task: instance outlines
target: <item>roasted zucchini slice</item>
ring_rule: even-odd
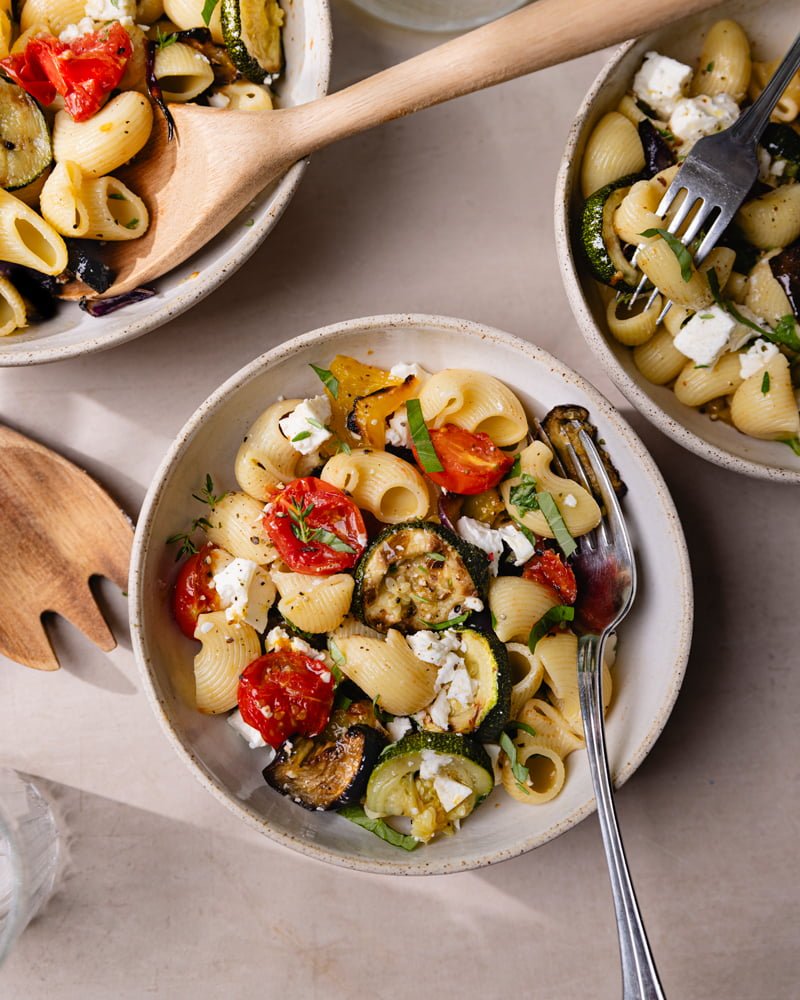
[[[491,761],[480,743],[468,737],[452,734],[418,732],[410,734],[385,749],[368,782],[364,809],[371,815],[385,817],[410,817],[412,835],[425,843],[439,833],[453,833],[457,827],[457,822],[465,818],[492,790],[494,783]]]
[[[45,119],[36,102],[17,85],[0,78],[0,188],[11,191],[25,187],[39,177],[52,161],[52,151],[49,133]]]
[[[382,632],[394,628],[407,633],[439,625],[461,614],[465,600],[484,597],[488,581],[488,560],[485,553],[440,524],[419,520],[391,526],[383,531],[363,555],[356,569],[353,611],[366,624]]]
[[[641,175],[628,175],[603,187],[591,195],[585,203],[580,222],[580,236],[584,254],[593,275],[601,282],[621,291],[633,291],[638,281],[637,271],[624,255],[620,241],[613,228],[613,215],[630,186],[639,179]]]
[[[221,19],[223,34],[228,52],[237,69],[248,79],[256,83],[265,83],[265,77],[280,73],[283,65],[281,30],[284,23],[284,12],[275,0],[221,0]]]

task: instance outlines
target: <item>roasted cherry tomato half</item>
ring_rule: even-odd
[[[302,573],[320,575],[338,573],[353,567],[366,547],[367,537],[363,518],[357,506],[342,490],[317,478],[309,477],[295,480],[278,493],[268,506],[263,523],[280,556],[291,570]]]
[[[442,428],[429,430],[431,441],[444,471],[424,473],[435,483],[450,492],[463,495],[473,495],[481,493],[497,485],[513,465],[514,458],[497,447],[488,435],[482,432],[473,433],[452,424],[446,424]],[[414,448],[414,455],[421,468],[425,471]]]
[[[40,35],[31,39],[22,52],[10,55],[0,61],[0,65],[11,79],[45,106],[51,104],[58,93],[63,97],[65,109],[76,122],[85,121],[99,110],[108,94],[118,86],[132,52],[132,44],[129,34],[117,21],[109,27],[82,35],[70,42],[63,42],[53,35]]]
[[[288,738],[295,735],[314,736],[321,732],[329,720],[333,703],[335,683],[331,672],[323,662],[298,651],[275,651],[259,657],[246,667],[240,678],[238,690],[238,705],[245,722],[259,731],[266,742],[277,749]]]
[[[557,595],[562,604],[571,605],[575,603],[577,595],[577,587],[575,575],[572,569],[564,563],[559,554],[551,549],[545,549],[534,554],[524,567],[522,575],[524,579],[533,580],[550,587]]]
[[[197,553],[187,558],[181,567],[173,589],[172,609],[175,619],[181,629],[188,637],[193,638],[198,615],[221,609],[221,602],[212,584],[213,578],[213,565],[212,554],[215,550],[214,546],[207,544]]]

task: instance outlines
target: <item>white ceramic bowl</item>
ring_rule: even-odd
[[[646,51],[653,49],[693,65],[699,56],[705,29],[725,16],[739,21],[755,45],[755,58],[768,59],[783,55],[797,28],[796,0],[736,0],[626,44],[616,51],[594,82],[571,129],[558,177],[555,200],[556,242],[566,291],[574,314],[585,339],[622,392],[646,418],[684,447],[723,467],[758,477],[800,484],[800,458],[781,442],[762,441],[743,435],[722,421],[714,422],[696,410],[680,403],[670,388],[652,385],[636,369],[630,349],[618,343],[606,331],[605,312],[599,289],[582,260],[576,229],[582,202],[579,180],[584,145],[600,116],[614,109],[630,85]]]
[[[156,282],[157,293],[154,297],[122,309],[103,318],[94,318],[79,309],[77,304],[62,303],[56,318],[32,326],[22,333],[0,338],[0,367],[24,366],[60,360],[104,350],[142,335],[164,324],[194,305],[220,285],[244,263],[263,241],[280,217],[300,183],[308,161],[301,161],[293,166],[280,181],[268,188],[217,236],[192,257]],[[279,104],[284,107],[304,104],[326,94],[329,81],[332,40],[329,0],[297,0],[284,5],[286,16],[283,38],[286,61],[286,72],[275,86]]]
[[[166,537],[186,528],[192,495],[208,471],[217,485],[235,489],[232,470],[237,448],[252,421],[279,395],[307,395],[319,389],[308,363],[326,364],[338,352],[380,365],[421,359],[431,371],[454,365],[488,371],[512,387],[530,413],[541,416],[556,403],[577,403],[587,406],[629,489],[625,504],[639,559],[642,586],[634,608],[621,630],[613,707],[608,718],[608,735],[617,783],[625,781],[642,761],[665,724],[679,690],[689,650],[692,625],[691,579],[683,531],[659,471],[633,431],[615,409],[586,381],[540,349],[497,330],[454,319],[395,315],[348,321],[298,337],[265,354],[228,380],[191,417],[163,462],[146,497],[136,532],[129,589],[134,650],[151,703],[170,741],[196,777],[243,820],[284,845],[319,859],[356,869],[395,874],[432,874],[463,870],[510,858],[540,845],[574,825],[594,808],[585,754],[579,752],[568,757],[566,787],[556,799],[539,807],[522,806],[498,791],[465,822],[459,834],[406,854],[333,814],[308,812],[264,785],[258,757],[222,719],[203,716],[184,703],[180,691],[192,690],[191,667],[197,644],[181,635],[170,615],[167,584],[175,574],[174,546],[165,546]]]

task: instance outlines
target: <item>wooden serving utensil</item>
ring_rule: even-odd
[[[57,670],[59,665],[42,623],[41,615],[49,610],[63,616],[106,652],[117,644],[96,603],[87,581],[94,575],[104,575],[125,590],[133,536],[133,525],[105,491],[83,471],[47,448],[10,429],[0,426],[0,547],[5,559],[0,579],[0,653],[20,663],[41,670]]]
[[[144,199],[151,211],[151,227],[143,238],[112,245],[109,262],[119,277],[105,295],[115,295],[148,283],[181,263],[212,238],[267,186],[277,180],[298,160],[330,144],[396,118],[628,39],[719,4],[719,0],[536,0],[528,6],[335,93],[305,105],[268,112],[248,112],[209,108],[191,104],[171,105],[177,128],[177,141],[167,142],[165,126],[156,126],[148,146],[128,171],[125,180]]]

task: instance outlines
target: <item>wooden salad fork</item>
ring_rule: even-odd
[[[112,650],[117,644],[97,605],[89,586],[90,576],[103,575],[125,590],[133,536],[133,525],[105,491],[82,470],[47,448],[10,429],[0,425],[0,549],[4,555],[4,567],[0,577],[0,653],[20,663],[41,670],[57,670],[59,665],[41,620],[45,612],[56,612],[68,620],[104,651]]]
[[[335,142],[391,120],[428,107],[615,44],[716,5],[720,0],[537,0],[526,7],[337,92],[302,106],[261,112],[216,109],[189,104],[170,105],[177,129],[177,139],[169,143],[161,116],[147,147],[122,177],[143,198],[151,213],[151,225],[144,237],[108,246],[108,262],[118,276],[104,296],[116,295],[149,283],[184,261],[222,230],[248,204],[300,159]]]

